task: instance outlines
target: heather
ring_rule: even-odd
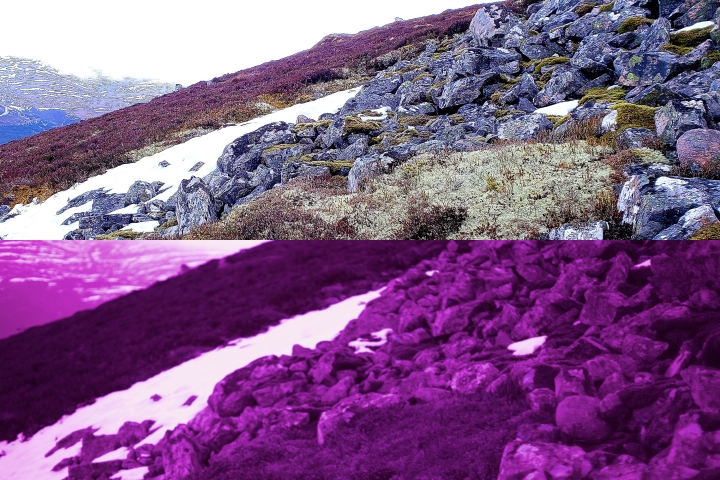
[[[229,122],[243,122],[276,108],[312,98],[313,86],[327,83],[327,88],[337,90],[356,85],[367,75],[384,68],[415,51],[415,45],[429,38],[440,38],[466,30],[477,7],[469,7],[423,18],[390,24],[353,35],[330,35],[311,49],[286,58],[196,84],[173,93],[92,119],[0,146],[0,196],[5,197],[4,204],[27,203],[34,197],[48,198],[51,194],[112,168],[136,160],[141,156],[179,143]]]
[[[315,425],[289,431],[273,432],[224,453],[226,457],[205,471],[190,478],[194,480],[228,480],[240,478],[331,480],[339,478],[357,480],[464,479],[483,480],[497,477],[503,446],[514,438],[519,421],[550,421],[548,414],[539,413],[518,415],[529,409],[521,395],[512,397],[489,395],[479,395],[467,397],[454,397],[432,403],[422,403],[384,410],[371,410],[357,416],[350,424],[340,427],[333,438],[321,447],[317,443]]]
[[[252,336],[288,317],[324,307],[340,299],[370,290],[421,260],[437,254],[444,242],[407,244],[384,242],[358,244],[343,242],[316,243],[296,242],[271,242],[218,261],[213,261],[179,276],[47,325],[35,327],[0,341],[0,362],[3,366],[0,376],[0,440],[13,440],[21,432],[28,436],[96,398],[126,388],[236,338]]]

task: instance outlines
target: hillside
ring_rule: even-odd
[[[405,244],[389,242],[352,243],[269,242],[218,261],[212,261],[190,271],[61,320],[28,329],[16,335],[0,340],[0,362],[3,366],[0,383],[0,440],[14,440],[20,432],[28,436],[96,398],[126,388],[235,339],[255,335],[291,316],[324,307],[346,297],[367,292],[422,260],[436,255],[445,242]]]
[[[24,458],[24,469],[39,478],[99,479],[228,480],[237,478],[327,480],[335,479],[612,480],[716,479],[720,473],[720,363],[716,354],[720,341],[720,297],[717,280],[719,245],[713,242],[447,242],[441,252],[400,273],[333,339],[308,348],[285,335],[275,352],[243,357],[241,352],[263,342],[258,338],[207,354],[148,385],[139,384],[122,396],[97,402],[115,410],[121,398],[138,405],[139,413],[125,409],[120,419],[97,407],[93,415],[68,419],[72,428],[52,427],[57,437],[43,460],[38,458],[53,442],[46,434],[39,442],[9,445],[10,469]],[[190,372],[221,370],[225,376],[211,388],[201,385],[207,395],[180,403],[193,392]],[[157,389],[171,398],[147,399]],[[316,249],[327,250],[328,243],[312,243]],[[153,401],[166,406],[162,413]]]
[[[158,151],[231,122],[242,122],[266,113],[268,109],[311,99],[313,94],[324,94],[360,84],[362,79],[414,50],[417,43],[428,38],[440,38],[466,29],[475,9],[466,8],[429,17],[395,23],[350,36],[337,35],[327,37],[310,50],[279,60],[196,84],[141,105],[137,105],[23,140],[0,146],[0,200],[7,204],[28,203],[36,196],[43,200],[58,191],[119,165],[134,161],[154,151]]]

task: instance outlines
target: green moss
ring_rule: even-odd
[[[496,109],[493,114],[495,118],[501,118],[506,116],[509,115],[510,111],[506,109]]]
[[[709,51],[706,55],[701,62],[701,69],[705,69],[709,68],[717,62],[720,61],[720,51]]]
[[[554,71],[550,70],[541,75],[536,83],[536,86],[538,83],[542,83],[543,85],[551,79],[553,72]]]
[[[629,73],[628,73],[626,78],[627,78],[628,81],[635,82],[639,80],[639,77],[633,73],[631,72]]]
[[[321,120],[316,122],[310,123],[303,123],[295,125],[294,130],[299,131],[308,130],[312,128],[323,127],[328,128],[332,122],[332,120]]]
[[[310,165],[315,166],[319,166],[328,167],[332,175],[338,175],[343,168],[352,168],[355,160],[338,160],[334,161],[318,161],[306,162]]]
[[[398,121],[402,126],[418,126],[422,125],[423,126],[430,122],[434,117],[427,115],[409,115],[399,118]]]
[[[500,81],[507,84],[515,84],[520,81],[519,80],[518,78],[514,78],[506,74],[500,74]]]
[[[695,47],[699,45],[710,38],[710,33],[715,26],[714,25],[705,28],[676,33],[670,35],[670,42],[671,44],[683,47]]]
[[[263,155],[265,155],[278,151],[293,148],[297,146],[298,145],[292,144],[280,144],[268,148],[263,150]]]
[[[571,116],[570,114],[566,114],[558,119],[554,124],[555,128],[559,127],[560,126],[569,120],[570,120]]]
[[[421,73],[412,80],[413,83],[415,83],[427,78],[433,79],[432,78],[434,77],[428,73]]]
[[[591,100],[598,102],[608,102],[612,103],[624,100],[625,96],[628,93],[623,88],[607,89],[603,87],[595,87],[589,89],[579,102],[579,105],[583,105]]]
[[[420,65],[412,64],[399,70],[394,72],[396,74],[403,75],[403,74],[412,72],[416,70],[423,69],[424,69],[424,67]]]
[[[373,131],[379,130],[382,126],[380,122],[376,121],[362,121],[356,117],[346,116],[344,124],[344,134],[361,133],[369,133]]]
[[[588,13],[590,13],[597,4],[593,2],[583,2],[575,9],[575,13],[580,17],[582,17]]]
[[[644,60],[643,59],[642,57],[637,55],[633,55],[630,60],[628,64],[631,68],[640,63]]]
[[[617,132],[619,133],[629,128],[646,128],[651,130],[655,130],[655,113],[658,108],[624,102],[619,102],[610,107],[617,111]]]
[[[720,240],[720,224],[716,223],[712,223],[704,226],[693,235],[690,239],[693,240]]]
[[[540,64],[540,60],[534,59],[536,60],[523,61],[519,62],[522,69],[534,68],[539,62]]]
[[[537,81],[535,82],[538,89],[541,90],[545,88],[546,82],[542,77]],[[549,77],[548,78],[549,80]]]
[[[612,11],[612,10],[615,5],[615,1],[613,0],[611,3],[602,5],[599,9],[600,12],[608,12]]]
[[[642,25],[649,25],[653,23],[653,21],[649,19],[639,16],[634,16],[636,17],[631,17],[622,22],[618,28],[616,33],[622,34],[634,31]]]
[[[155,228],[155,231],[158,231],[178,225],[177,217],[172,217],[172,218],[166,221],[166,222],[159,226]]]
[[[529,36],[535,36],[539,35],[539,32],[531,29],[531,30],[528,31]]]
[[[97,240],[135,240],[139,238],[144,234],[128,230],[119,230],[106,235],[100,235],[94,238]]]
[[[669,43],[661,46],[661,50],[676,54],[677,55],[685,55],[694,49],[691,47],[683,47],[675,45]]]
[[[552,57],[546,58],[539,62],[535,67],[534,72],[540,75],[542,67],[555,65],[560,64],[568,63],[570,60],[570,58],[561,56],[559,57]]]
[[[465,119],[461,116],[463,115],[455,114],[453,115],[451,115],[450,118],[457,124],[464,123]]]

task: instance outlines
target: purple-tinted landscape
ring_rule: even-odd
[[[262,242],[256,241],[218,242],[211,241],[147,243],[138,246],[131,242],[27,242],[5,241],[0,243],[0,338],[4,338],[30,327],[66,317],[80,310],[91,309],[114,298],[149,286],[153,283],[180,274],[182,269],[195,267],[214,258],[221,258]]]
[[[61,320],[0,340],[0,443],[0,468],[9,478],[206,480],[247,478],[270,479],[580,479],[720,479],[720,242],[330,242],[269,242]],[[370,300],[363,308],[307,313],[363,298]],[[27,441],[14,441],[19,432]]]

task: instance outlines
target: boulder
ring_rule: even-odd
[[[146,202],[153,198],[156,194],[155,188],[149,182],[137,181],[132,184],[127,193],[125,194],[124,201],[126,205],[138,204],[141,203]]]
[[[665,229],[656,235],[652,240],[688,240],[694,236],[701,228],[707,225],[720,222],[717,217],[713,208],[709,205],[702,205],[702,206],[688,210],[678,221],[677,223]]]
[[[511,87],[501,98],[501,103],[508,105],[518,103],[521,99],[530,100],[534,99],[538,93],[538,89],[533,78],[529,74],[525,73],[516,84]]]
[[[592,469],[592,464],[586,456],[586,452],[580,447],[537,442],[531,443],[516,440],[508,444],[503,452],[498,480],[536,479],[551,478],[555,480],[568,480],[586,477]]]
[[[644,35],[639,50],[641,52],[655,52],[660,51],[662,46],[670,42],[670,34],[672,27],[669,21],[667,18],[661,17],[654,21],[649,30]]]
[[[556,412],[556,421],[557,425],[563,433],[578,441],[594,443],[600,442],[608,437],[612,432],[610,427],[601,417],[600,402],[597,398],[581,395],[576,395],[565,398],[558,404]]]
[[[570,65],[558,65],[553,72],[551,77],[542,90],[537,95],[534,100],[535,107],[544,107],[558,103],[563,101],[583,87],[589,80],[580,70]]]
[[[672,100],[655,112],[655,121],[657,134],[664,144],[669,145],[674,145],[680,136],[686,132],[697,129],[707,129],[706,114],[706,110],[702,101],[693,100],[685,101]]]
[[[664,342],[654,341],[642,336],[629,334],[624,337],[622,345],[622,353],[638,361],[645,362],[652,362],[662,355],[669,347],[668,343]]]
[[[651,130],[644,128],[629,128],[622,131],[618,136],[616,140],[616,145],[619,150],[630,149],[648,148],[657,145],[658,141],[658,137]]]
[[[603,240],[605,232],[610,228],[606,221],[598,221],[596,222],[577,222],[563,225],[550,231],[548,235],[548,240]]]
[[[593,388],[592,383],[585,370],[581,368],[576,368],[566,367],[561,369],[554,379],[555,389],[555,394],[558,401],[560,401],[567,397],[575,395],[586,395],[591,394]]]
[[[500,373],[494,365],[488,362],[480,362],[482,363],[471,364],[464,367],[453,374],[452,380],[450,386],[453,392],[468,395],[477,393],[485,390],[495,379],[499,377]]]
[[[370,155],[356,159],[348,175],[348,193],[355,193],[366,185],[369,180],[387,172],[392,162],[392,159],[384,156]]]
[[[149,421],[141,424],[136,422],[125,422],[120,428],[117,435],[117,441],[120,446],[126,447],[137,444],[140,441],[147,437],[148,433],[148,428],[155,422]]]
[[[165,475],[165,480],[183,480],[188,476],[200,472],[207,459],[209,452],[194,441],[192,437],[192,432],[187,425],[180,425],[173,430],[166,432],[164,439],[165,443],[162,454],[163,464]]]
[[[662,83],[678,73],[683,68],[679,56],[669,52],[661,51],[662,52],[638,53],[627,52],[618,54],[617,58],[613,62],[615,72],[618,77],[618,83],[622,85],[636,87],[640,85],[650,85],[654,83]]]
[[[692,129],[681,134],[677,141],[677,152],[680,163],[686,166],[693,167],[698,167],[702,169],[715,170],[720,166],[720,131],[707,129]]]
[[[355,383],[352,377],[346,377],[341,379],[326,392],[322,395],[321,400],[325,405],[334,405],[347,396]]]
[[[176,213],[179,227],[183,234],[189,233],[190,229],[218,219],[218,212],[217,205],[213,196],[207,187],[201,179],[193,176],[190,180],[183,180],[178,190]]]
[[[317,429],[318,437],[318,444],[323,445],[329,436],[333,434],[339,427],[350,422],[355,415],[361,412],[376,408],[385,409],[405,405],[406,401],[399,396],[394,394],[383,395],[378,393],[370,393],[368,394],[360,394],[349,397],[342,400],[331,409],[322,413],[319,420]]]
[[[470,317],[478,304],[474,302],[472,303],[465,303],[457,305],[438,311],[431,323],[431,334],[435,337],[452,334],[462,331],[470,324]]]
[[[299,161],[294,161],[290,162],[285,162],[282,167],[281,174],[281,183],[285,184],[294,179],[299,178],[330,178],[332,175],[329,167],[325,166],[315,166]]]
[[[487,72],[482,74],[463,78],[447,84],[444,88],[441,95],[437,100],[437,106],[441,109],[473,103],[483,94],[483,87],[491,83],[498,75],[494,72]]]
[[[706,410],[715,411],[720,411],[720,370],[712,368],[700,366],[691,366],[681,372],[681,376],[685,382],[689,385],[692,396],[697,405]]]
[[[534,411],[545,411],[554,412],[557,405],[557,401],[555,396],[555,392],[547,388],[540,388],[532,391],[528,394],[528,399],[531,405],[531,409]]]
[[[553,125],[543,114],[529,114],[527,115],[521,115],[517,117],[500,124],[498,131],[498,138],[505,140],[527,140],[536,138],[540,133],[552,130]]]
[[[503,35],[519,21],[502,5],[494,4],[495,5],[482,6],[477,12],[470,24],[470,32],[478,46],[492,46],[495,38]]]

